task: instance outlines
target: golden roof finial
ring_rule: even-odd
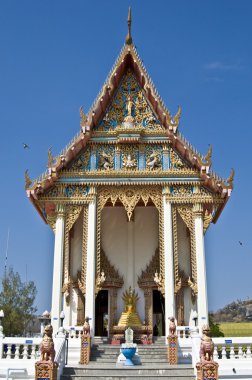
[[[128,27],[128,33],[126,37],[126,44],[131,45],[132,43],[131,28],[132,17],[131,16],[131,7],[129,7],[128,16],[128,21],[127,19]]]

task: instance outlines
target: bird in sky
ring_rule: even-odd
[[[27,145],[29,144],[23,143],[23,147],[24,149],[31,148]]]
[[[242,246],[244,244],[240,241],[239,240],[239,245]]]

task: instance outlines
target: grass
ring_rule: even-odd
[[[220,329],[224,334],[225,337],[252,337],[252,323],[250,322],[232,323],[227,322],[223,323],[219,323]]]

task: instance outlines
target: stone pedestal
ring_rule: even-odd
[[[167,353],[168,363],[172,365],[177,364],[178,362],[178,339],[177,335],[169,335],[167,338],[167,342],[168,344],[167,349]]]
[[[218,363],[217,363],[213,361],[208,361],[210,362],[201,362],[196,364],[197,374],[197,380],[218,380]]]
[[[83,334],[81,338],[81,347],[80,360],[80,364],[88,364],[90,360],[91,348],[91,336],[89,335]]]
[[[46,361],[39,361],[35,363],[35,379],[38,380],[57,380],[57,371],[58,365],[56,362]]]

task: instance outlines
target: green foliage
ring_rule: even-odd
[[[224,337],[224,333],[221,331],[220,326],[219,324],[214,322],[213,315],[211,314],[209,314],[209,325],[212,338],[213,337]]]
[[[5,277],[2,281],[2,290],[0,294],[0,309],[3,309],[5,316],[3,320],[3,329],[5,336],[14,336],[21,335],[25,334],[27,325],[33,318],[37,310],[37,308],[33,306],[37,292],[35,285],[33,281],[22,283],[20,276],[17,272],[15,273],[11,267]]]

